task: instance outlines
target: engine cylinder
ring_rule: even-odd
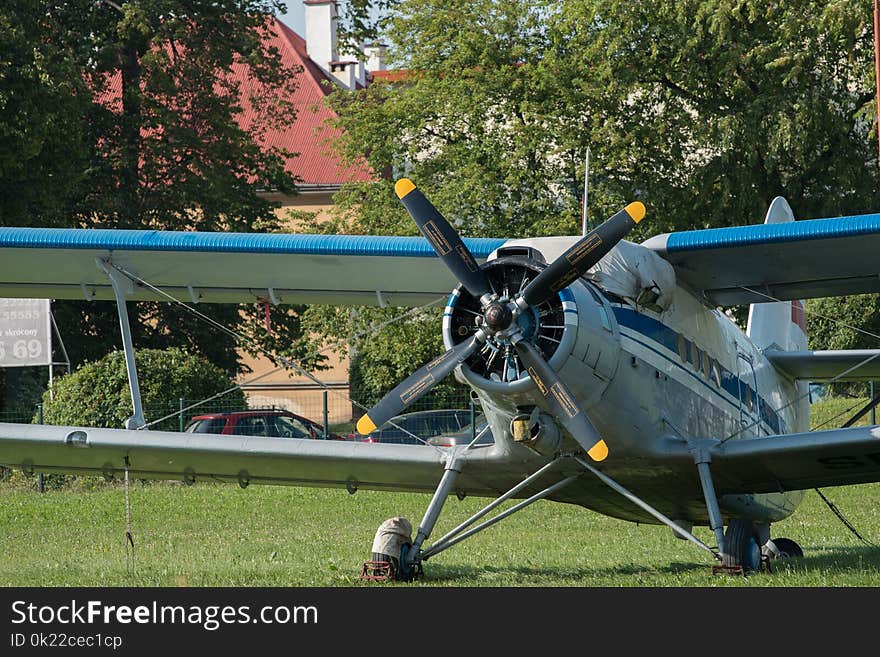
[[[521,313],[515,320],[524,339],[532,343],[582,401],[591,401],[604,390],[616,370],[619,357],[619,333],[608,301],[586,279],[579,279],[544,302]],[[491,394],[510,395],[519,400],[519,393],[532,392],[534,386],[514,347],[502,336],[493,336],[461,366],[461,373],[470,384]],[[500,303],[514,299],[545,267],[544,263],[532,258],[509,256],[487,262],[483,268]],[[443,339],[447,349],[471,337],[485,321],[480,301],[459,285],[451,294],[443,317]]]

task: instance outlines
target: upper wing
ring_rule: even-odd
[[[149,479],[176,479],[189,482],[208,481],[335,487],[424,492],[435,490],[451,452],[445,449],[415,445],[394,445],[306,439],[272,438],[151,431],[140,431],[17,424],[0,424],[0,464],[32,471],[99,475],[120,477],[125,470],[127,457],[131,476]],[[456,481],[456,492],[480,495],[494,495],[517,482],[517,469],[522,467],[491,447],[469,450],[460,458],[461,474]]]
[[[722,306],[866,293],[880,292],[880,279],[878,275],[877,254],[880,250],[880,214],[866,215],[669,233],[653,237],[642,244],[657,252],[674,266],[678,279],[712,304]]]
[[[95,260],[110,260],[113,264],[181,300],[196,302],[249,302],[266,299],[281,303],[324,303],[336,305],[421,305],[449,293],[457,284],[425,238],[327,235],[255,234],[70,229],[0,228],[0,297],[95,299],[114,299],[109,279]],[[505,241],[497,239],[469,239],[464,242],[479,262]],[[133,300],[163,300],[162,296],[142,285],[132,284],[127,296]]]

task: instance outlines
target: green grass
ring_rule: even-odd
[[[399,514],[419,523],[430,496],[360,491],[352,496],[341,490],[252,486],[245,490],[224,485],[134,484],[131,494],[136,567],[129,573],[124,535],[124,493],[120,485],[94,485],[94,479],[40,495],[32,490],[33,483],[19,474],[0,486],[0,586],[395,586],[360,582],[358,576],[380,521]],[[852,535],[811,490],[800,509],[790,518],[774,525],[773,535],[792,538],[804,547],[805,559],[774,563],[774,572],[744,577],[712,576],[710,557],[690,543],[675,539],[667,528],[622,522],[573,506],[541,501],[425,563],[426,577],[415,586],[534,586],[831,587],[880,585],[880,548],[866,547]],[[875,513],[880,497],[880,484],[825,489],[825,493],[865,537],[880,546],[880,517]],[[434,534],[436,538],[481,507],[487,500],[470,498],[460,501],[453,497],[447,504]],[[815,424],[834,416],[857,401],[833,399],[814,406]],[[696,535],[711,546],[715,541],[707,528],[695,528]],[[845,415],[825,427],[843,422]]]
[[[811,428],[822,430],[838,427],[869,402],[869,398],[830,397],[811,406]],[[865,426],[870,424],[870,412],[863,417],[852,426]],[[880,408],[876,412],[880,416]]]
[[[91,491],[51,491],[42,495],[16,487],[0,488],[0,586],[360,586],[358,575],[380,521],[395,514],[418,521],[429,499],[427,495],[360,492],[352,496],[337,490],[253,486],[246,490],[224,485],[135,485],[132,491],[135,574],[128,574],[124,536],[124,495],[120,486]],[[747,578],[711,575],[709,556],[687,542],[676,540],[666,528],[621,522],[569,505],[540,502],[427,562],[423,586],[880,586],[880,551],[860,544],[811,490],[801,509],[791,518],[774,526],[774,535],[791,537],[805,547],[805,559],[776,563],[774,574],[756,574]],[[880,533],[875,510],[880,494],[880,484],[825,490],[865,537],[880,543]],[[436,537],[479,508],[480,499],[450,500],[437,528]],[[709,544],[714,543],[707,529],[697,528],[697,535]]]

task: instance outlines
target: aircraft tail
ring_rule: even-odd
[[[807,331],[804,304],[803,300],[751,304],[749,312],[746,333],[754,344],[761,349],[772,348],[784,351],[807,349]],[[764,224],[773,224],[793,222],[794,218],[791,208],[783,197],[776,197],[769,206]]]

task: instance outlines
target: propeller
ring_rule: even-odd
[[[421,368],[392,390],[358,421],[356,430],[363,435],[370,433],[418,399],[465,361],[490,337],[512,345],[554,417],[594,460],[601,461],[608,456],[608,447],[573,395],[536,347],[525,338],[517,322],[517,317],[532,306],[540,304],[584,274],[615,246],[645,215],[645,206],[639,202],[631,203],[581,239],[536,276],[515,299],[500,298],[493,291],[488,279],[456,231],[409,179],[401,179],[394,185],[397,195],[446,266],[472,295],[480,300],[482,311],[475,334]]]
[[[486,338],[485,333],[479,332],[470,339],[457,345],[433,360],[408,377],[385,396],[366,414],[359,419],[356,429],[360,434],[367,435],[399,413],[405,408],[421,397],[469,357]]]
[[[569,285],[601,260],[645,215],[645,206],[640,202],[633,202],[615,214],[598,227],[588,233],[540,273],[522,292],[521,299],[525,306],[532,306],[540,303]]]
[[[597,429],[580,407],[572,394],[536,348],[526,340],[521,338],[515,339],[514,346],[533,381],[547,403],[553,415],[586,451],[592,459],[599,462],[608,456],[607,444],[601,438]]]
[[[431,244],[446,266],[456,278],[472,295],[481,300],[492,293],[491,287],[485,274],[480,268],[475,259],[456,231],[442,215],[415,185],[410,179],[402,178],[394,185],[396,193],[424,236]]]

